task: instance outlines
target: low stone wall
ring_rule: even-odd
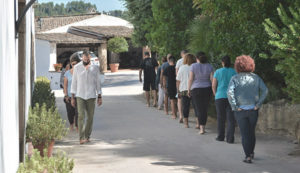
[[[295,138],[300,144],[300,106],[299,104],[295,105],[291,104],[284,100],[280,100],[270,103],[266,104],[262,106],[259,112],[259,119],[257,125],[257,129],[259,132],[267,134],[282,135]]]

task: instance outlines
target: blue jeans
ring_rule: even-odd
[[[258,111],[256,110],[243,110],[241,111],[236,111],[234,112],[236,120],[240,129],[240,131],[242,138],[242,143],[243,147],[246,157],[250,157],[251,154],[254,154],[255,145],[256,141],[255,132],[255,128],[257,123],[258,117]]]

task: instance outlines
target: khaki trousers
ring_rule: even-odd
[[[80,140],[89,139],[92,131],[93,121],[95,107],[95,103],[96,99],[94,98],[86,100],[85,100],[81,98],[77,97],[77,101],[78,115],[78,122],[79,134]]]

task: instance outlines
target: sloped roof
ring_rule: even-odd
[[[40,17],[35,19],[35,26],[36,32],[42,32],[47,31],[60,27],[64,26],[81,21],[98,16],[101,14],[99,13],[94,13],[92,14],[75,15],[69,16],[62,16],[44,17]]]
[[[40,18],[36,20],[36,39],[46,40],[50,42],[59,43],[75,43],[105,43],[106,38],[117,37],[115,36],[130,38],[133,31],[133,25],[127,21],[120,18],[98,13],[96,14],[92,14],[69,16],[60,16],[52,17]]]
[[[75,22],[69,23],[69,24],[54,28],[43,32],[44,33],[67,33],[69,28],[73,26],[122,26],[130,28],[133,28],[133,25],[129,22],[123,19],[116,17],[103,14],[99,14],[89,18]]]
[[[44,33],[42,34],[36,34],[36,38],[41,40],[45,40],[50,42],[59,43],[70,44],[91,43],[105,43],[105,40],[101,40],[87,37],[84,37],[68,33]]]
[[[115,37],[123,37],[130,38],[132,33],[133,33],[133,28],[129,28],[124,26],[74,26],[69,28],[71,29],[69,30],[73,30],[89,32],[101,35],[104,37],[108,38]]]

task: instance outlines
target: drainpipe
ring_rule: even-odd
[[[27,12],[36,0],[31,0],[29,3],[25,4],[26,2],[27,1],[23,2],[18,1],[18,8],[16,8],[16,14],[19,14],[18,19],[15,24],[15,30],[16,28],[15,34],[18,39],[18,65],[19,73],[18,71],[19,79],[19,87],[18,85],[19,93],[19,153],[20,159],[19,157],[20,162],[23,162],[25,157],[25,138],[26,130],[25,119],[26,111],[25,113],[26,95],[26,51],[30,51],[31,50],[26,50],[26,31],[26,22],[23,21],[24,17],[25,17]]]
[[[28,4],[27,3],[25,7],[18,18],[18,20],[17,20],[15,25],[16,27],[16,38],[17,38],[20,26],[21,23],[26,14],[30,7],[34,4],[36,0],[31,0]]]

